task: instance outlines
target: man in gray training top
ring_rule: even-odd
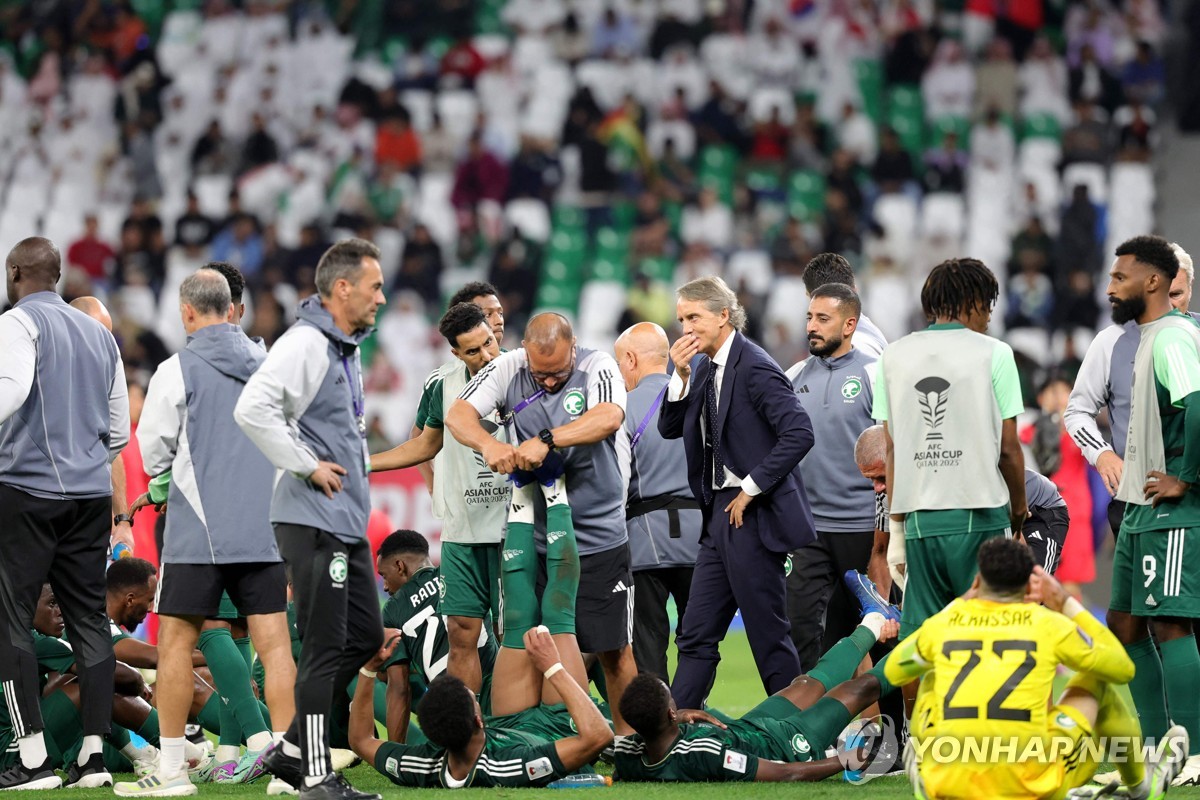
[[[114,337],[96,320],[66,304],[54,291],[61,274],[61,254],[52,242],[36,236],[19,242],[6,257],[7,293],[16,306],[0,318],[0,524],[0,591],[7,631],[0,634],[0,674],[21,760],[0,776],[0,789],[54,789],[64,785],[51,766],[44,738],[37,664],[31,632],[34,613],[47,576],[60,604],[75,653],[81,692],[82,747],[77,761],[68,767],[67,786],[93,788],[113,783],[102,759],[102,737],[110,731],[115,663],[105,610],[105,564],[112,522],[111,464],[128,441],[130,422],[124,369]]]
[[[369,542],[365,538],[369,513],[367,429],[359,345],[372,332],[379,306],[385,303],[378,247],[361,239],[348,239],[331,246],[319,261],[316,272],[317,294],[299,304],[299,321],[282,336],[242,391],[233,418],[278,470],[270,514],[279,546],[292,574],[298,628],[302,641],[296,686],[296,716],[281,743],[268,752],[263,764],[272,774],[296,787],[304,800],[380,800],[378,795],[359,793],[334,772],[330,760],[331,707],[345,723],[349,713],[345,690],[359,668],[382,644],[382,619]]]
[[[663,439],[658,430],[658,418],[668,382],[669,341],[662,327],[645,321],[626,330],[615,342],[615,354],[628,394],[624,426],[631,443],[631,463],[626,515],[635,588],[633,642],[634,656],[640,672],[653,672],[669,685],[666,655],[671,633],[667,608],[668,597],[673,598],[680,622],[685,614],[703,523],[700,508],[687,482],[683,441]]]
[[[179,295],[181,319],[188,337],[185,349],[162,363],[149,384],[139,427],[139,439],[145,471],[150,475],[173,474],[155,606],[160,617],[158,704],[162,734],[160,762],[156,773],[135,783],[118,783],[114,791],[122,797],[177,796],[196,793],[185,768],[185,727],[192,698],[192,656],[205,618],[217,615],[223,591],[228,591],[239,612],[247,618],[251,641],[266,669],[265,697],[278,730],[287,729],[293,716],[295,671],[286,616],[287,578],[269,520],[274,474],[270,462],[230,420],[248,379],[268,355],[235,324],[231,288],[225,277],[214,269],[203,269],[183,280]]]
[[[632,586],[624,501],[628,477],[628,440],[622,427],[627,396],[616,365],[609,354],[577,347],[571,324],[558,313],[543,313],[530,319],[521,348],[504,354],[479,371],[446,413],[446,426],[460,442],[480,452],[491,469],[503,474],[539,468],[554,450],[562,459],[578,552],[581,575],[576,603],[575,624],[580,651],[596,653],[604,670],[613,709],[624,687],[637,674],[631,648]],[[499,442],[479,422],[498,409],[507,421],[511,444]],[[535,493],[537,550],[544,553],[545,511],[542,495]],[[507,623],[500,659],[510,656],[506,651],[520,647],[520,631],[509,631]],[[614,711],[614,726],[621,731],[621,717]]]
[[[861,619],[860,606],[843,580],[846,571],[866,572],[873,545],[875,503],[871,486],[854,468],[854,448],[860,433],[872,425],[873,380],[877,358],[856,347],[861,304],[857,293],[848,284],[824,284],[813,291],[806,318],[810,357],[787,372],[813,425],[815,445],[799,464],[817,529],[817,541],[789,555],[788,613],[802,671],[811,671],[823,653],[855,629]]]

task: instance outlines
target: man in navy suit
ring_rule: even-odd
[[[677,642],[679,657],[672,693],[679,708],[699,708],[712,683],[720,657],[718,647],[739,607],[766,693],[773,694],[787,686],[801,671],[786,612],[785,562],[788,552],[815,541],[815,530],[798,465],[814,443],[813,427],[792,386],[773,358],[742,334],[746,316],[733,291],[717,276],[693,280],[677,290],[677,314],[684,333],[669,351],[675,366],[658,424],[664,439],[684,437],[691,490],[703,509],[704,528],[681,634]]]

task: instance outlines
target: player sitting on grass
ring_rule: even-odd
[[[830,649],[807,675],[798,676],[789,686],[758,705],[740,719],[724,724],[701,711],[676,709],[669,688],[655,675],[645,672],[632,681],[620,700],[622,716],[638,733],[619,738],[615,746],[615,779],[626,781],[667,781],[690,782],[721,781],[817,781],[842,771],[845,765],[837,758],[820,758],[852,719],[891,688],[881,677],[882,664],[860,678],[849,680],[858,665],[876,643],[898,635],[898,615],[892,607],[860,599],[866,612],[860,626]]]
[[[432,681],[418,707],[418,722],[431,743],[423,745],[408,745],[376,739],[372,708],[374,673],[389,658],[399,631],[388,630],[388,644],[362,669],[351,711],[349,740],[355,752],[397,785],[422,788],[502,787],[543,787],[560,778],[579,771],[591,771],[587,768],[614,739],[610,727],[591,699],[564,667],[554,639],[543,625],[526,633],[523,642],[528,660],[562,700],[578,734],[557,737],[543,735],[548,722],[537,717],[554,712],[536,705],[526,710],[526,725],[514,720],[512,728],[486,724],[478,700],[462,681],[445,673]],[[494,678],[498,692],[509,683],[500,664]]]
[[[1085,798],[1114,794],[1141,800],[1162,798],[1188,753],[1188,735],[1180,725],[1171,728],[1155,750],[1143,752],[1139,719],[1113,685],[1129,682],[1135,666],[1113,634],[1040,567],[1035,567],[1027,545],[998,537],[981,544],[978,555],[979,572],[969,592],[932,617],[898,646],[884,663],[884,676],[897,686],[923,677],[910,727],[911,743],[904,756],[916,797]],[[1125,786],[1082,787],[1094,775],[1106,739]],[[1060,663],[1076,671],[1056,705],[1050,706],[1052,683]]]

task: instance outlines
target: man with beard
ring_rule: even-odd
[[[787,372],[813,425],[815,444],[800,464],[817,532],[817,541],[790,554],[787,581],[787,609],[802,671],[811,671],[822,654],[853,630],[861,618],[855,598],[841,578],[847,571],[866,572],[873,545],[875,525],[875,500],[871,484],[862,478],[855,466],[854,447],[861,432],[872,425],[873,380],[877,358],[853,346],[861,311],[861,300],[853,288],[843,283],[829,283],[814,289],[807,314],[807,332],[810,356]]]
[[[1200,615],[1200,574],[1189,554],[1200,548],[1200,331],[1189,317],[1172,307],[1169,289],[1179,270],[1179,259],[1167,241],[1157,236],[1138,236],[1117,247],[1107,291],[1117,325],[1133,320],[1142,328],[1135,357],[1124,463],[1115,498],[1126,503],[1114,557],[1112,594],[1107,622],[1136,665],[1132,691],[1149,738],[1159,735],[1168,718],[1185,727],[1190,737],[1200,736],[1200,699],[1193,690],[1200,677],[1200,657],[1195,646],[1192,620]],[[1193,743],[1176,785],[1200,784],[1200,742]],[[1153,627],[1154,641],[1149,638],[1147,618]]]

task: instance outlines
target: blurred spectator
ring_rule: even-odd
[[[965,60],[962,45],[951,39],[943,39],[938,45],[932,62],[922,78],[921,86],[926,116],[930,120],[936,120],[946,116],[968,117],[971,113],[975,89],[975,74],[970,64]]]
[[[665,250],[670,230],[670,224],[662,208],[662,204],[658,195],[650,191],[644,191],[637,197],[633,231],[631,235],[631,253],[634,258],[661,255]]]
[[[1095,285],[1092,273],[1084,270],[1075,270],[1070,272],[1067,278],[1065,291],[1059,293],[1055,302],[1054,319],[1054,329],[1069,333],[1079,329],[1094,331],[1098,328],[1100,316],[1099,304],[1096,298]]]
[[[1082,270],[1098,274],[1102,266],[1102,261],[1097,226],[1098,212],[1089,195],[1088,187],[1082,183],[1073,187],[1072,198],[1062,215],[1056,258],[1061,267],[1069,271]]]
[[[801,54],[795,38],[787,34],[780,19],[773,15],[766,19],[762,34],[750,38],[748,43],[749,67],[755,78],[758,85],[778,86],[791,89],[798,83],[799,71],[801,64]]]
[[[912,0],[895,0],[885,4],[882,16],[882,29],[888,45],[885,61],[885,74],[891,84],[919,84],[933,54],[934,44],[932,37]]]
[[[854,103],[847,101],[843,106],[837,137],[842,150],[850,154],[859,165],[867,165],[874,162],[878,153],[878,148],[875,127],[871,120],[856,107]]]
[[[627,309],[617,327],[623,329],[642,321],[653,322],[668,329],[676,320],[676,298],[672,287],[660,281],[653,280],[640,270],[634,277],[634,281],[627,294]]]
[[[1121,100],[1121,87],[1116,78],[1097,59],[1091,44],[1085,44],[1080,51],[1078,64],[1069,71],[1069,98],[1073,104],[1084,102],[1099,106],[1111,112]]]
[[[483,146],[481,132],[477,130],[470,136],[466,155],[456,168],[451,198],[451,202],[459,212],[473,213],[476,206],[484,200],[491,200],[498,203],[503,201],[507,189],[508,179],[508,169],[498,158]]]
[[[1069,118],[1068,93],[1068,75],[1065,61],[1056,54],[1049,40],[1040,35],[1034,42],[1026,59],[1019,69],[1019,81],[1021,92],[1019,107],[1021,116],[1027,117],[1039,114],[1051,114],[1064,125]]]
[[[507,194],[508,199],[528,198],[542,201],[549,207],[563,179],[562,167],[551,143],[545,142],[527,134],[521,137],[519,150],[516,157],[511,164]]]
[[[135,194],[145,198],[158,199],[164,194],[158,170],[156,148],[153,136],[153,118],[148,114],[143,114],[137,122],[127,124],[125,130],[125,151],[132,169]]]
[[[914,180],[915,176],[910,154],[902,148],[900,140],[895,130],[889,127],[883,127],[880,150],[871,169],[871,174],[881,193],[901,192],[907,182]]]
[[[714,188],[710,186],[706,186],[701,189],[695,205],[686,207],[681,220],[680,237],[685,244],[702,242],[717,250],[727,250],[733,244],[733,218],[730,209],[720,201]]]
[[[722,84],[714,79],[709,85],[709,99],[692,115],[692,122],[696,130],[698,141],[703,144],[728,144],[740,150],[744,148],[746,140],[738,118],[741,108],[740,103],[728,94]]]
[[[397,292],[407,289],[416,292],[426,304],[427,308],[441,308],[441,295],[440,282],[444,267],[443,255],[440,246],[434,241],[428,226],[418,222],[414,227],[408,240],[405,244],[399,267],[389,292]]]
[[[974,107],[974,116],[981,119],[990,109],[996,109],[1000,115],[1012,117],[1016,113],[1018,82],[1018,71],[1012,55],[1012,48],[1007,39],[996,37],[989,44],[986,53],[986,60],[976,68],[976,93]]]
[[[568,11],[561,24],[549,33],[555,57],[565,62],[572,67],[585,58],[588,54],[589,44],[586,34],[582,31],[575,11]]]
[[[633,55],[640,45],[640,36],[635,20],[629,15],[620,11],[613,5],[607,5],[593,29],[589,54],[597,58],[613,58]]]
[[[685,159],[681,158],[677,152],[674,140],[668,137],[664,140],[662,154],[656,163],[654,172],[656,179],[654,188],[664,199],[674,203],[682,203],[685,199],[694,195],[697,190],[695,174]]]
[[[82,270],[96,283],[102,286],[106,284],[115,264],[116,253],[110,245],[101,239],[98,232],[99,224],[95,214],[89,213],[84,216],[85,231],[82,236],[71,244],[67,250],[67,261],[69,266]]]
[[[215,222],[200,210],[199,202],[195,193],[189,189],[187,196],[187,204],[185,212],[177,219],[175,224],[176,244],[186,247],[193,246],[205,246],[211,242],[215,233]]]
[[[1157,106],[1163,99],[1165,94],[1166,71],[1164,63],[1147,41],[1139,41],[1137,47],[1137,55],[1125,65],[1121,78],[1122,86],[1126,99],[1130,102],[1136,102],[1153,107]]]
[[[540,250],[521,237],[518,231],[513,231],[509,237],[498,245],[490,268],[488,280],[496,288],[505,311],[506,325],[515,330],[522,330],[537,292],[540,267]]]
[[[968,154],[959,148],[957,134],[948,130],[943,136],[941,145],[928,151],[925,156],[924,185],[927,192],[941,192],[962,193],[965,187],[967,166],[969,161]]]
[[[788,153],[789,129],[781,121],[779,107],[773,107],[767,120],[760,121],[755,123],[751,139],[750,158],[758,161],[771,162],[782,162]]]
[[[1155,119],[1154,112],[1139,103],[1134,103],[1116,110],[1112,122],[1117,131],[1118,151],[1117,159],[1127,161],[1148,161],[1154,144],[1154,127]]]
[[[1125,20],[1128,27],[1128,33],[1135,41],[1148,43],[1153,47],[1160,45],[1166,32],[1166,28],[1158,2],[1154,0],[1129,0],[1125,5]]]
[[[369,181],[367,188],[367,199],[373,219],[379,224],[387,227],[400,228],[406,224],[410,206],[414,202],[417,189],[412,177],[399,171],[393,162],[383,162],[379,166],[373,179]]]
[[[411,123],[411,117],[407,109],[402,106],[398,106],[385,114],[377,128],[374,155],[376,165],[390,164],[400,171],[410,171],[420,166],[422,159],[421,141]]]
[[[232,141],[225,136],[219,121],[213,118],[205,132],[196,142],[192,149],[190,160],[193,176],[211,175],[216,174],[232,175],[239,162],[237,150]]]
[[[1010,280],[1008,288],[1008,306],[1005,316],[1006,328],[1037,328],[1050,331],[1054,304],[1054,290],[1052,282],[1043,272],[1044,260],[1039,259],[1035,251],[1025,250],[1015,257],[1019,270]]]
[[[242,213],[237,216],[214,237],[212,244],[212,256],[214,260],[229,262],[239,267],[250,284],[256,283],[263,265],[264,255],[263,236],[258,232],[256,220],[249,213]]]
[[[474,46],[470,36],[462,36],[446,51],[441,60],[440,69],[443,85],[448,88],[473,88],[476,79],[486,68],[487,64],[485,59]]]
[[[1116,28],[1121,24],[1119,16],[1109,8],[1106,0],[1086,0],[1070,7],[1067,13],[1064,27],[1067,39],[1067,60],[1073,66],[1077,66],[1081,61],[1082,52],[1086,48],[1090,48],[1101,65],[1108,67],[1114,63],[1116,48]]]
[[[431,55],[427,47],[427,41],[422,37],[414,37],[410,46],[401,58],[397,61],[394,88],[398,91],[414,89],[427,91],[436,89],[439,69],[438,61]]]
[[[1008,269],[1010,274],[1016,274],[1021,268],[1021,264],[1030,261],[1036,262],[1040,271],[1053,278],[1056,284],[1061,285],[1065,283],[1057,273],[1054,260],[1055,241],[1045,230],[1039,217],[1031,215],[1012,241],[1011,250],[1012,255],[1009,262]]]
[[[838,190],[843,195],[846,205],[853,214],[860,214],[863,208],[864,200],[856,174],[856,166],[854,157],[849,150],[839,149],[832,154],[830,170],[826,178],[826,184],[828,188]]]
[[[1062,142],[1062,168],[1074,163],[1091,163],[1107,165],[1112,153],[1112,141],[1111,132],[1102,112],[1086,101],[1081,100],[1075,106],[1075,122],[1063,131]]]
[[[255,112],[251,115],[251,131],[243,146],[240,172],[244,173],[275,162],[279,160],[279,147],[274,137],[267,131],[265,119],[261,113]]]

